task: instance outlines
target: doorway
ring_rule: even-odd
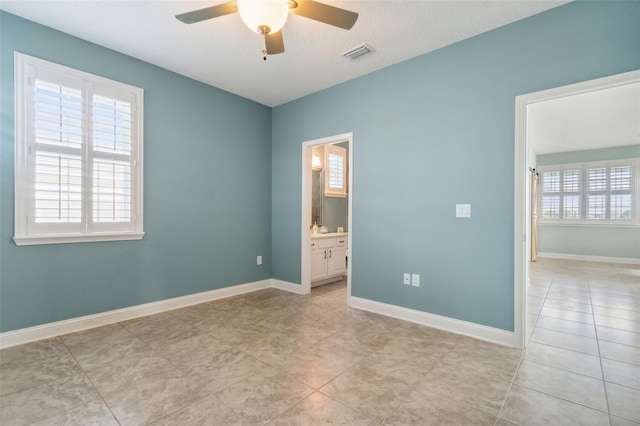
[[[530,107],[541,103],[623,86],[640,82],[640,70],[626,73],[523,95],[516,98],[515,174],[514,215],[514,345],[521,347],[526,347],[528,334],[527,329],[527,302],[526,287],[529,280],[529,260],[531,241],[531,200],[530,179],[531,152],[529,128],[528,124]]]
[[[313,148],[343,144],[346,148],[346,190],[347,213],[345,234],[347,247],[346,254],[347,263],[346,270],[347,292],[347,302],[349,306],[351,301],[352,247],[353,223],[352,225],[353,210],[353,132],[302,142],[302,191],[301,226],[301,282],[303,294],[309,294],[312,286],[311,274],[312,268],[312,254],[311,250],[313,225],[312,218],[313,170]],[[336,232],[337,230],[330,229],[326,230]]]

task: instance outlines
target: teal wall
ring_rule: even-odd
[[[565,152],[549,154],[536,155],[537,166],[578,163],[596,161],[604,161],[633,158],[640,158],[640,144],[636,145],[632,145],[599,149]]]
[[[0,117],[0,331],[6,331],[264,279],[271,277],[271,163],[271,109],[261,105],[126,56],[5,13],[0,12],[0,87],[2,95]],[[13,83],[13,50],[144,88],[144,222],[146,235],[142,241],[113,242],[16,247],[13,241]],[[264,265],[256,266],[256,255],[264,255]]]
[[[515,96],[624,72],[640,68],[640,2],[605,2],[574,2],[275,108],[273,112],[272,249],[274,278],[300,284],[301,174],[301,142],[354,131],[353,204],[352,289],[355,296],[508,330],[514,327],[514,222],[514,172]],[[455,203],[472,203],[472,219],[455,219]],[[421,273],[420,288],[402,285],[402,272]]]
[[[553,253],[611,257],[640,259],[640,226],[592,226],[544,224],[539,226],[538,239],[538,248],[540,253]],[[576,163],[603,160],[612,160],[632,158],[640,158],[640,144],[628,146],[540,155],[537,156],[537,166]]]

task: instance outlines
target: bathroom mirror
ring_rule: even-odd
[[[348,199],[345,197],[325,196],[325,185],[326,173],[324,169],[324,146],[314,148],[313,154],[322,158],[318,165],[312,171],[312,190],[311,225],[326,226],[329,233],[337,232],[337,227],[342,227],[347,233],[348,207]],[[348,149],[348,144],[342,143],[335,145]]]

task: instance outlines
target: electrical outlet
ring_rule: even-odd
[[[471,218],[471,204],[456,204],[456,217],[459,218]]]
[[[405,285],[410,285],[410,283],[411,277],[409,273],[404,273],[404,281],[403,281]]]
[[[258,256],[257,257],[257,265],[262,265],[262,256],[260,255]]]
[[[411,285],[417,287],[421,286],[420,285],[420,275],[418,274],[412,274],[411,277]]]

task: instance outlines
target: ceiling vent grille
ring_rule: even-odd
[[[373,49],[369,46],[365,44],[363,44],[350,50],[342,54],[343,57],[348,58],[354,60],[361,57],[369,54],[373,52]]]

